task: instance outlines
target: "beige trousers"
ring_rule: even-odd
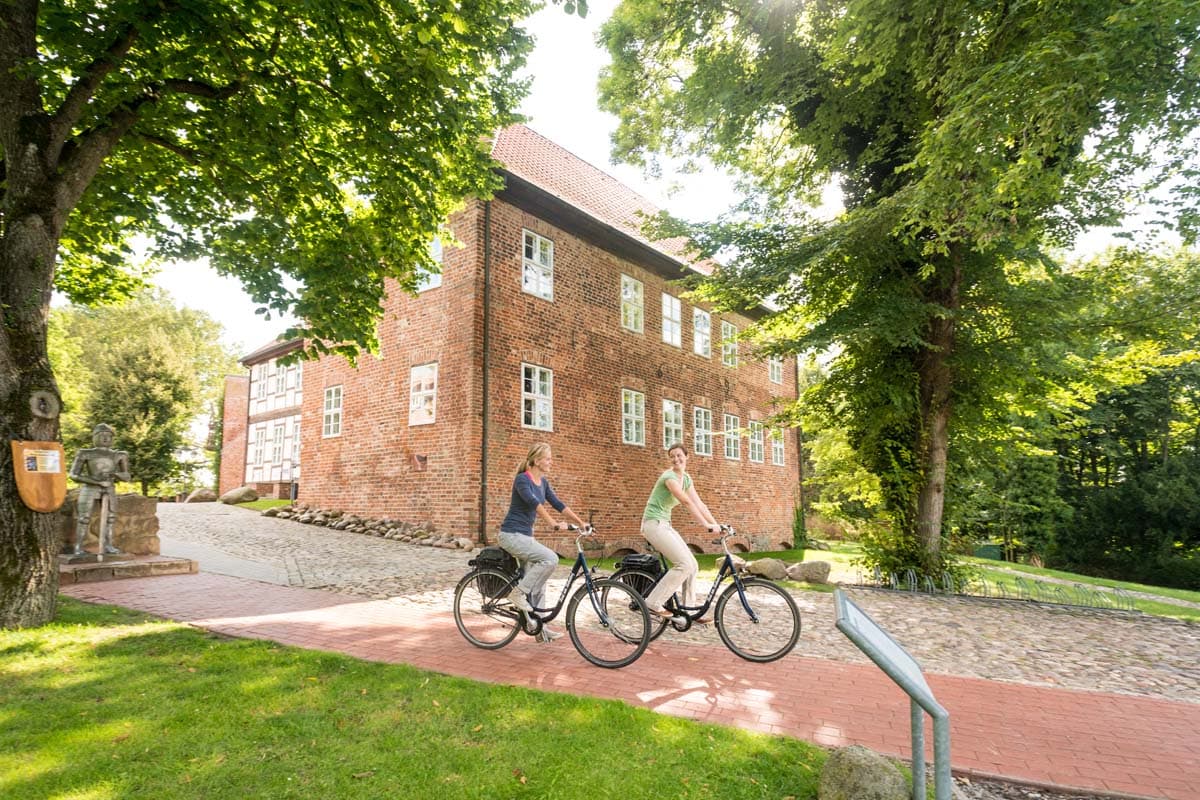
[[[665,602],[682,587],[681,602],[686,606],[695,606],[694,578],[698,570],[698,564],[693,554],[677,531],[672,528],[669,522],[649,520],[642,520],[641,533],[652,546],[665,556],[672,566],[645,599],[647,608],[652,611],[662,609]]]

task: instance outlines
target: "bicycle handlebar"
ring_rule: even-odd
[[[721,536],[710,543],[714,544],[725,545],[726,540],[737,535],[735,530],[732,525],[720,524]]]

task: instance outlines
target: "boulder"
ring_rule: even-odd
[[[156,513],[156,499],[131,493],[117,495],[117,518],[113,533],[113,545],[123,552],[136,555],[155,555],[160,553],[159,524]],[[58,512],[60,519],[60,550],[66,550],[74,548],[77,488],[67,494],[67,500]],[[94,507],[83,548],[91,552],[97,551],[100,519],[98,502]]]
[[[819,781],[818,800],[909,800],[911,792],[903,775],[897,766],[882,756],[858,744],[834,750],[826,761]]]
[[[761,576],[770,580],[784,580],[788,578],[788,573],[784,562],[774,558],[764,558],[748,562],[746,571],[753,575]]]
[[[828,582],[831,566],[830,562],[815,561],[811,562],[801,562],[792,564],[787,567],[788,578],[795,581],[824,584]]]
[[[748,562],[743,558],[735,554],[731,555],[732,564],[735,570],[740,574],[746,571]]]
[[[215,492],[208,488],[199,488],[190,493],[185,500],[184,503],[207,502],[215,502],[218,498]]]
[[[826,551],[830,551],[831,547],[828,543],[817,540],[809,539],[805,548],[809,550]]]
[[[257,493],[252,487],[246,486],[241,486],[227,492],[219,497],[219,502],[232,505],[237,504],[254,501],[260,498]]]

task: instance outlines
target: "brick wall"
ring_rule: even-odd
[[[714,433],[720,430],[723,412],[739,415],[743,424],[767,417],[779,398],[794,399],[795,364],[785,359],[783,384],[769,382],[766,362],[753,360],[743,342],[739,368],[722,366],[719,342],[720,319],[726,319],[745,329],[749,320],[731,315],[712,314],[713,348],[708,359],[693,353],[692,303],[681,299],[682,336],[679,347],[662,342],[662,292],[679,296],[681,289],[656,273],[615,256],[513,206],[496,201],[492,210],[493,286],[493,446],[490,451],[492,479],[488,501],[489,530],[495,530],[506,511],[515,468],[533,442],[546,441],[553,447],[556,467],[550,481],[561,498],[585,519],[592,510],[609,550],[644,547],[638,530],[645,503],[656,478],[670,466],[663,447],[662,402],[666,398],[684,405],[684,446],[693,451],[693,407],[698,406],[712,410]],[[772,466],[769,439],[764,449],[764,463],[750,463],[746,435],[741,436],[741,461],[725,460],[720,436],[713,436],[713,457],[690,455],[688,468],[700,495],[716,517],[755,537],[758,550],[789,544],[797,468],[794,436],[785,435],[785,466]],[[521,427],[521,362],[553,369],[554,417],[552,433]],[[554,300],[549,302],[521,290],[522,230],[529,230],[554,241]],[[622,444],[621,388],[640,391],[645,397],[645,446]],[[643,333],[634,333],[620,327],[621,273],[643,282]],[[711,537],[680,508],[673,517],[679,532],[697,548],[712,552]],[[555,541],[547,530],[538,537],[562,552],[572,552],[572,540]]]
[[[662,444],[661,402],[665,398],[684,404],[684,444],[693,449],[693,406],[709,407],[713,416],[713,457],[692,455],[688,466],[700,494],[717,518],[753,536],[758,550],[788,544],[798,470],[795,436],[785,435],[785,466],[772,465],[769,437],[765,442],[763,463],[750,463],[746,435],[741,436],[741,460],[725,460],[720,433],[723,413],[738,414],[743,424],[768,416],[778,398],[794,398],[795,361],[785,360],[783,384],[770,383],[765,362],[754,359],[743,342],[737,369],[721,365],[720,320],[727,319],[744,329],[748,319],[712,314],[712,355],[706,359],[692,353],[692,304],[683,299],[681,347],[662,343],[661,292],[681,293],[656,272],[617,257],[504,201],[491,202],[491,359],[486,536],[491,541],[507,509],[516,466],[533,443],[546,440],[554,449],[556,467],[550,479],[560,497],[585,519],[592,510],[608,550],[644,548],[638,529],[645,501],[657,476],[669,466]],[[357,370],[338,357],[305,364],[300,500],[314,505],[415,522],[430,520],[441,530],[476,537],[479,532],[482,418],[483,286],[483,203],[473,202],[451,222],[465,248],[445,248],[443,284],[416,297],[390,292],[380,330],[381,355],[361,357]],[[554,301],[521,292],[523,229],[531,230],[554,241]],[[521,363],[553,370],[553,431],[522,428]],[[438,362],[436,423],[408,426],[409,374],[413,365]],[[646,444],[640,447],[622,444],[621,388],[644,393]],[[620,326],[620,275],[625,272],[644,285],[644,330],[639,335]],[[322,406],[326,387],[343,387],[342,435],[322,437]],[[711,551],[710,537],[680,509],[675,516],[676,528],[699,549]],[[539,538],[567,553],[571,542],[539,529]],[[415,467],[419,456],[426,457],[423,471]]]
[[[442,284],[413,297],[390,286],[379,331],[380,354],[361,356],[356,369],[341,358],[327,358],[305,364],[301,462],[300,501],[317,506],[415,522],[432,521],[439,530],[473,536],[477,526],[479,499],[480,386],[479,335],[482,243],[479,229],[481,204],[473,202],[453,220],[454,231],[465,247],[444,247]],[[410,369],[432,362],[438,365],[435,423],[409,426]],[[323,437],[322,414],[326,388],[343,386],[343,420],[341,436]]]
[[[224,391],[223,426],[220,474],[218,478],[218,494],[223,494],[242,485],[245,473],[246,444],[249,391],[249,379],[248,375],[236,376],[230,375],[225,378]]]

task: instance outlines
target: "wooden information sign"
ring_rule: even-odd
[[[65,457],[64,449],[59,442],[46,442],[13,440],[11,444],[16,482],[19,495],[27,507],[37,512],[52,512],[58,510],[64,503],[67,491]]]

